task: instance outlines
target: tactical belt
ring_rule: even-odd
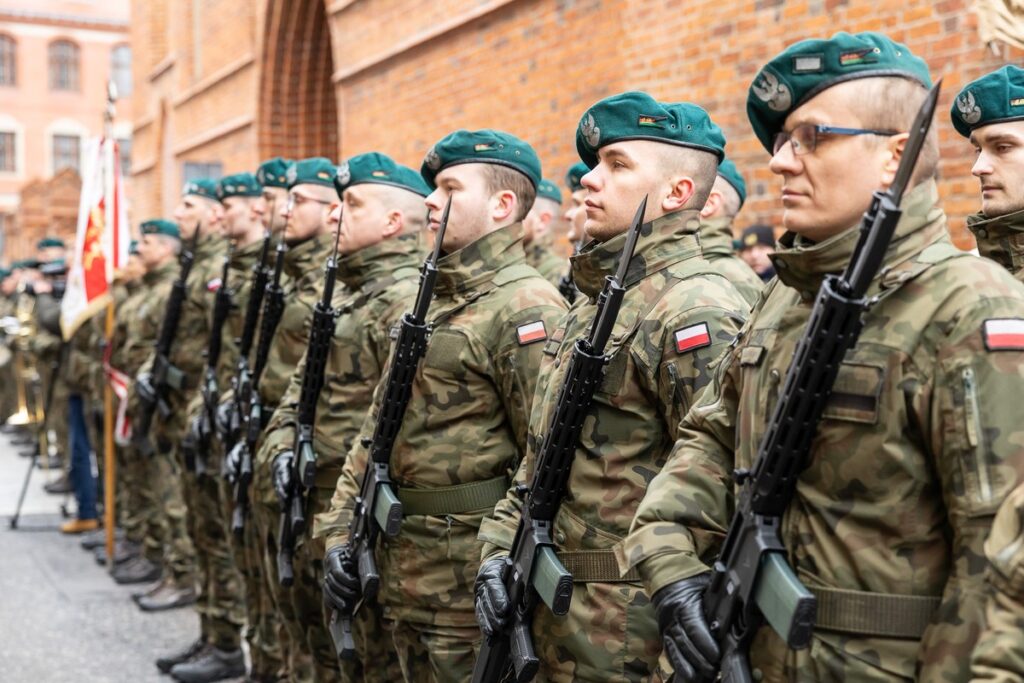
[[[941,601],[940,597],[876,593],[811,586],[806,587],[817,597],[817,612],[815,628],[870,637],[921,639],[926,629],[931,622]]]
[[[608,548],[603,550],[557,551],[558,558],[562,563],[566,570],[572,574],[574,583],[638,583],[641,579],[638,570],[634,568],[624,575],[620,574],[619,567],[614,552]]]
[[[505,497],[508,487],[508,480],[504,475],[491,479],[459,485],[426,489],[399,487],[397,493],[403,507],[403,516],[423,515],[440,516],[492,509],[497,502]]]

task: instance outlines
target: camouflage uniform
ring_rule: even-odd
[[[380,599],[407,681],[456,681],[468,678],[480,636],[474,617],[473,585],[480,558],[481,543],[476,538],[480,522],[502,495],[526,448],[526,430],[542,354],[542,341],[560,320],[566,307],[556,290],[525,263],[521,225],[515,224],[489,234],[438,261],[438,280],[428,316],[433,322],[428,348],[414,379],[410,402],[392,454],[390,471],[399,488],[406,515],[398,538],[381,541],[377,552],[381,579]],[[368,453],[358,440],[345,463],[327,517],[334,522],[323,527],[329,549],[347,539],[347,527]],[[490,502],[475,509],[451,508],[451,487],[469,484],[482,488]],[[546,335],[524,345],[519,343],[520,328],[540,321]],[[363,427],[362,437],[372,436],[374,421],[371,413]],[[422,496],[417,504],[409,495],[414,490]]]
[[[733,340],[749,312],[749,307],[716,266],[700,258],[697,211],[681,211],[659,218],[644,228],[624,284],[628,288],[607,352],[613,358],[584,427],[567,488],[572,494],[563,501],[554,524],[554,536],[559,554],[571,568],[576,559],[605,560],[605,573],[570,568],[576,584],[569,614],[559,619],[541,606],[533,621],[534,644],[541,661],[541,679],[556,681],[585,680],[632,681],[650,678],[661,650],[655,615],[637,577],[620,578],[615,557],[648,484],[671,448],[680,419],[700,390],[711,381],[710,365]],[[516,476],[516,485],[529,484],[576,339],[587,336],[596,313],[596,297],[615,268],[626,237],[624,233],[602,244],[591,243],[572,259],[573,280],[582,293],[546,346],[541,373],[544,378],[531,417],[527,455]],[[513,487],[481,526],[480,539],[486,542],[483,559],[508,553],[520,518],[521,500]],[[708,341],[680,351],[675,332],[706,327]]]
[[[307,520],[326,513],[346,455],[351,449],[371,405],[373,391],[379,381],[390,350],[390,331],[417,293],[416,277],[422,257],[418,236],[408,235],[369,247],[340,259],[337,278],[346,286],[325,371],[324,386],[318,399],[314,441],[318,456],[316,488],[307,500]],[[317,661],[334,661],[337,655],[327,630],[322,595],[324,545],[321,537],[303,538],[295,556],[296,581],[290,592],[295,611],[306,628],[307,644]],[[402,675],[389,640],[382,637],[377,606],[366,606],[356,624],[362,662],[342,663],[346,681],[394,681]],[[264,443],[272,458],[293,447],[298,406],[305,363],[304,355],[270,424]]]
[[[70,464],[70,425],[65,408],[72,393],[69,389],[66,362],[54,373],[54,367],[63,343],[60,332],[59,314],[61,302],[50,294],[39,294],[32,303],[37,323],[35,333],[28,341],[28,347],[40,380],[34,390],[28,389],[30,413],[35,408],[43,412],[45,399],[50,383],[55,381],[50,415],[43,415],[49,437],[52,432],[55,453],[62,462],[62,467],[66,470]]]
[[[1024,392],[1024,353],[1011,350],[986,351],[986,321],[995,318],[1024,318],[1024,289],[999,268],[957,250],[950,242],[934,182],[928,181],[909,191],[883,269],[867,293],[882,298],[868,311],[858,345],[846,355],[793,501],[781,522],[782,539],[797,575],[819,598],[818,621],[809,650],[793,651],[769,628],[760,629],[750,650],[751,663],[767,680],[966,681],[969,656],[982,625],[982,546],[997,506],[1018,481],[1022,450],[1016,406],[1005,398]],[[732,471],[751,467],[766,422],[824,275],[839,272],[849,261],[859,231],[851,229],[817,244],[806,244],[788,234],[774,258],[778,276],[730,352],[719,360],[715,380],[683,420],[674,452],[651,483],[623,549],[624,569],[639,568],[650,596],[668,584],[705,572],[714,557],[733,511]],[[835,607],[823,624],[823,600]],[[890,617],[871,620],[885,609]]]
[[[1024,210],[992,218],[986,218],[982,212],[968,216],[966,224],[975,237],[980,255],[993,260],[1005,268],[1020,281],[1024,281]]]
[[[752,268],[736,255],[732,242],[732,220],[727,218],[702,219],[699,235],[702,257],[712,263],[719,274],[728,279],[750,307],[755,305],[764,288],[764,284]]]
[[[566,259],[559,257],[553,250],[552,240],[548,239],[541,241],[535,240],[525,247],[527,264],[536,269],[541,276],[557,288],[563,275],[567,272],[568,265]]]

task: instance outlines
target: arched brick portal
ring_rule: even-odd
[[[258,136],[260,159],[278,155],[293,158],[324,156],[334,159],[338,152],[338,119],[334,87],[331,80],[333,65],[329,26],[324,0],[268,0],[265,15],[265,42],[259,96]]]

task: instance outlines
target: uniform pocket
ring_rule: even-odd
[[[462,372],[464,364],[463,354],[469,343],[465,336],[455,331],[447,329],[439,329],[432,334],[429,340],[425,356],[423,361],[424,369],[432,369],[452,374],[458,374]]]
[[[877,424],[879,400],[884,382],[884,368],[880,366],[845,362],[840,365],[840,369],[827,404],[823,412],[823,417],[827,418],[872,425]]]

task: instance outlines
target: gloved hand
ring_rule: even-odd
[[[198,448],[199,444],[203,443],[207,434],[207,425],[202,415],[195,415],[190,421],[187,435],[194,447]]]
[[[281,453],[273,459],[272,468],[272,480],[275,491],[282,505],[286,504],[292,485],[292,465],[295,455],[289,450]]]
[[[343,614],[351,615],[361,593],[361,585],[357,573],[356,563],[350,552],[348,543],[328,549],[324,559],[324,571],[325,575],[323,587],[325,602],[328,606]]]
[[[228,400],[218,404],[215,415],[215,425],[218,436],[222,443],[228,443],[235,412],[235,405],[233,400]]]
[[[718,645],[712,634],[703,611],[703,594],[710,580],[710,574],[704,573],[667,585],[656,592],[652,598],[663,639],[664,650],[674,669],[677,679],[681,681],[708,680],[713,680],[718,670],[717,665],[721,656]]]
[[[225,456],[222,462],[222,475],[227,482],[232,486],[237,483],[237,476],[241,468],[241,463],[244,457],[244,452],[247,446],[245,442],[240,439],[228,452]]]
[[[475,608],[476,618],[481,629],[485,636],[490,637],[502,631],[507,624],[510,608],[510,601],[502,579],[505,556],[489,559],[480,566],[475,582]]]
[[[152,383],[152,377],[150,373],[140,373],[136,378],[134,388],[137,395],[143,402],[150,404],[155,403],[157,398],[157,394],[156,389]]]

